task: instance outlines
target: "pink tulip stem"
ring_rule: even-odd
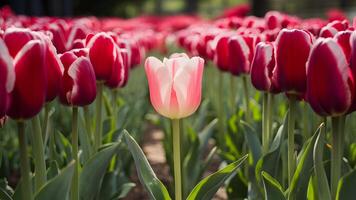
[[[29,159],[27,149],[27,141],[25,133],[25,125],[24,121],[19,121],[17,122],[18,130],[19,146],[20,152],[20,163],[22,180],[22,184],[21,191],[22,189],[22,194],[26,194],[26,198],[29,200],[33,200],[32,188],[32,184],[30,176],[30,170]]]
[[[73,107],[72,110],[72,156],[75,161],[75,167],[74,174],[72,179],[71,192],[71,200],[79,200],[79,166],[78,147],[78,107]]]
[[[292,180],[295,170],[296,162],[295,157],[295,153],[294,134],[295,121],[296,107],[296,99],[295,97],[291,95],[289,99],[289,107],[288,126],[288,182],[290,186],[292,181]]]
[[[172,119],[172,123],[173,143],[173,148],[174,168],[174,172],[175,192],[175,200],[182,200],[182,188],[181,183],[182,185],[181,178],[181,166],[180,147],[180,126],[179,119]]]
[[[33,156],[35,168],[35,177],[34,175],[35,183],[35,190],[37,193],[46,182],[46,167],[44,155],[44,151],[42,134],[41,129],[40,120],[38,115],[36,115],[31,121],[32,125],[31,138],[33,153],[32,157]]]
[[[245,111],[245,118],[246,122],[250,124],[251,122],[251,118],[249,106],[249,94],[248,83],[247,76],[245,75],[242,76],[243,84],[244,99]]]
[[[98,95],[96,101],[96,130],[94,140],[95,148],[97,152],[99,148],[100,148],[102,140],[102,108],[103,90],[103,83],[99,82],[97,84],[97,93]]]
[[[337,198],[336,197],[337,189],[339,180],[341,177],[341,170],[343,153],[344,141],[344,134],[345,120],[345,116],[340,116],[338,117],[332,117],[331,122],[332,120],[332,141],[331,162],[331,194],[333,199]]]

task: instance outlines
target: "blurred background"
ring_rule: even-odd
[[[331,7],[343,10],[350,18],[356,15],[356,0],[0,0],[0,6],[6,5],[10,5],[13,10],[18,14],[32,15],[37,16],[80,16],[84,15],[107,16],[115,16],[125,18],[134,17],[140,15],[157,15],[188,14],[196,14],[208,18],[212,18],[221,15],[223,10],[237,6],[245,5],[246,13],[258,16],[263,16],[267,10],[278,10],[304,17],[323,17]]]

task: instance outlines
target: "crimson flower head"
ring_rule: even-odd
[[[8,109],[7,115],[14,119],[27,119],[32,117],[39,113],[46,99],[47,77],[45,63],[46,44],[40,40],[32,40],[22,47],[22,48],[17,54],[14,60],[14,64],[16,79],[14,89],[11,94],[11,101],[9,111]]]
[[[128,51],[126,49],[122,49],[118,47],[116,47],[116,54],[117,54],[114,66],[113,67],[113,71],[110,80],[104,83],[109,87],[112,88],[116,88],[125,86],[127,82],[129,73],[128,55]]]
[[[10,94],[14,87],[15,79],[15,73],[13,65],[13,61],[3,40],[1,38],[0,40],[0,118],[2,118],[6,113],[8,109],[10,102]]]
[[[63,64],[64,68],[64,72],[61,84],[61,88],[59,97],[61,103],[65,105],[78,106],[83,106],[91,104],[95,100],[96,94],[96,80],[94,71],[89,59],[85,57],[79,56],[81,57],[76,56],[73,52],[67,52],[62,54],[60,58]]]
[[[213,60],[215,64],[221,71],[228,71],[230,67],[229,52],[229,47],[228,43],[230,36],[229,34],[225,34],[225,33],[216,37],[213,42],[214,56]]]
[[[251,65],[251,80],[254,87],[259,90],[269,92],[278,93],[279,89],[273,77],[273,73],[275,68],[275,62],[274,47],[273,43],[265,42],[260,42],[256,47],[255,55]]]
[[[303,30],[293,29],[291,30],[283,29],[277,37],[275,44],[275,48],[276,66],[274,75],[273,75],[277,85],[283,92],[290,94],[295,94],[299,96],[304,94],[306,90],[306,64],[310,51],[313,40],[312,35],[308,32]]]
[[[250,54],[250,50],[243,37],[239,35],[235,35],[231,37],[228,41],[229,57],[228,55],[229,61],[229,66],[230,72],[234,75],[239,75],[243,73],[249,73],[250,67],[250,62],[249,58]]]
[[[342,115],[348,112],[352,103],[354,96],[355,85],[354,84],[354,78],[352,75],[347,58],[342,48],[335,39],[330,38],[324,39],[319,38],[313,46],[307,68],[307,91],[306,96],[308,101],[315,112],[323,116],[337,116]]]
[[[101,32],[91,37],[87,46],[89,50],[89,58],[95,72],[96,78],[99,81],[106,81],[110,80],[116,60],[116,46],[111,36],[103,32]]]

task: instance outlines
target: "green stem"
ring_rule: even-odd
[[[251,117],[249,107],[249,92],[247,80],[247,76],[245,74],[243,77],[242,75],[243,85],[244,97],[245,113],[245,118],[246,122],[250,124],[251,122]]]
[[[263,154],[265,154],[268,152],[269,144],[269,133],[268,128],[269,130],[268,117],[268,93],[264,93],[263,95],[263,99],[262,122],[262,144]]]
[[[341,116],[339,117],[332,117],[332,142],[331,163],[331,190],[332,198],[335,199],[339,180],[341,176],[341,169],[343,152],[344,142],[344,132],[345,120],[345,116]]]
[[[296,101],[295,97],[291,96],[289,99],[289,108],[288,127],[288,182],[290,186],[291,184],[291,183],[295,170],[296,163],[295,156],[294,134],[296,107]]]
[[[268,94],[268,102],[267,107],[268,119],[267,117],[268,131],[267,129],[268,133],[269,143],[270,143],[273,137],[272,124],[273,126],[273,109],[274,95],[269,93]]]
[[[218,115],[219,131],[217,137],[218,143],[221,144],[221,147],[224,143],[225,125],[225,123],[224,125],[225,119],[224,105],[223,90],[220,88],[224,88],[223,85],[224,76],[223,72],[218,72],[218,87],[217,89],[219,93],[219,95],[216,95],[218,100]]]
[[[72,114],[72,156],[75,161],[75,169],[72,181],[71,190],[71,200],[78,200],[79,198],[79,167],[78,148],[78,109],[77,107],[73,107],[72,110],[73,111]]]
[[[35,177],[34,175],[35,181],[35,190],[37,193],[46,182],[46,166],[45,162],[44,153],[43,141],[39,116],[37,115],[31,120],[32,126],[31,136],[32,140],[33,157],[34,161],[35,169]]]
[[[103,83],[99,82],[98,84],[97,82],[97,95],[98,93],[96,104],[96,124],[95,141],[95,147],[96,151],[100,148],[102,139],[102,108],[103,90]]]
[[[304,136],[305,138],[303,139],[307,140],[310,136],[309,132],[309,128],[310,120],[308,118],[308,109],[307,105],[308,106],[306,102],[303,102],[303,130]]]
[[[182,195],[181,176],[181,167],[180,148],[180,134],[179,119],[172,119],[173,137],[173,147],[174,167],[174,172],[175,192],[175,200],[182,200]]]
[[[49,115],[50,107],[49,103],[46,103],[44,107],[44,119],[42,127],[42,132],[43,136],[42,136],[44,139],[44,144],[46,144],[48,137],[49,131],[47,130],[49,127],[48,122],[49,124]]]
[[[236,90],[236,80],[234,76],[232,75],[230,75],[230,100],[232,112],[235,112],[235,106]],[[235,113],[230,113],[233,114]]]
[[[86,131],[91,144],[92,152],[95,152],[96,150],[92,148],[96,148],[92,145],[95,143],[93,143],[95,135],[94,137],[93,135],[91,123],[91,118],[90,113],[89,106],[84,106],[83,109],[85,124]]]
[[[113,108],[112,117],[113,122],[112,124],[112,128],[115,130],[117,127],[117,107],[118,109],[117,103],[118,89],[114,89],[112,93]]]
[[[31,200],[33,200],[32,187],[31,179],[30,176],[30,172],[29,159],[27,149],[27,143],[25,133],[25,125],[23,121],[18,121],[18,136],[19,140],[20,156],[20,163],[22,180],[22,184],[21,191],[22,189],[22,194],[26,194],[26,199]]]

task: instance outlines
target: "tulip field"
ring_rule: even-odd
[[[195,200],[225,199],[234,200],[304,200],[356,200],[356,101],[356,17],[347,18],[341,12],[327,18],[303,18],[276,11],[268,11],[264,17],[254,17],[243,12],[211,19],[186,15],[164,16],[140,16],[128,19],[112,17],[101,18],[86,16],[69,18],[51,17],[33,17],[15,14],[7,6],[0,9],[0,200],[112,200],[116,199]],[[152,152],[144,149],[158,134],[162,135]],[[161,166],[153,165],[153,156],[162,156]]]

